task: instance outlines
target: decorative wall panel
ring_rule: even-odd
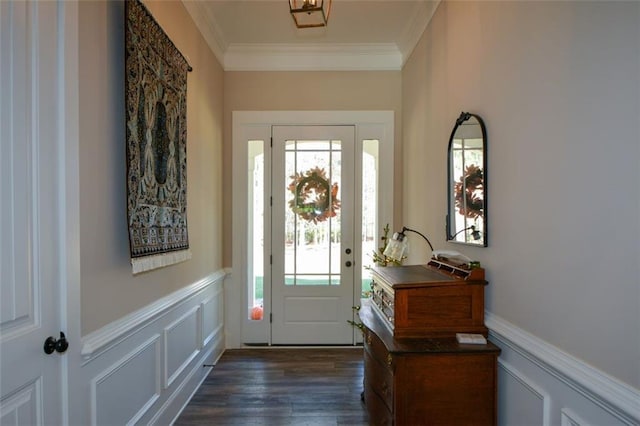
[[[115,424],[134,424],[149,408],[160,395],[160,370],[159,366],[160,350],[160,335],[156,335],[132,351],[123,358],[92,380],[91,384],[92,402],[92,425]],[[136,380],[132,381],[133,376]]]
[[[199,352],[202,339],[200,330],[201,318],[201,306],[195,306],[175,321],[167,326],[164,331],[164,358],[165,362],[164,375],[164,384],[165,388],[170,386],[176,378],[180,375]]]

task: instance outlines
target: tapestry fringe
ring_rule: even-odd
[[[185,250],[177,251],[131,259],[133,274],[136,274],[163,267],[189,260],[192,256],[191,250]]]

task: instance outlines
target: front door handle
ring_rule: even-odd
[[[347,261],[345,264],[346,267],[350,267],[352,266],[352,262],[351,261]]]
[[[68,348],[69,344],[64,333],[60,331],[60,337],[61,338],[57,339],[52,336],[50,336],[45,340],[44,345],[44,352],[49,355],[56,351],[60,353],[65,352]]]

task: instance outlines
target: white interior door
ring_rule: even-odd
[[[272,294],[271,344],[353,344],[353,330],[348,321],[353,318],[354,294],[354,162],[355,126],[274,126],[272,158],[272,266],[271,270]]]
[[[45,340],[49,335],[59,340],[61,331],[60,304],[60,268],[61,254],[59,247],[61,213],[59,155],[59,103],[62,87],[58,63],[61,54],[59,13],[60,3],[33,1],[0,1],[0,78],[2,93],[0,104],[0,128],[1,144],[0,167],[0,230],[0,423],[10,425],[64,424],[63,398],[62,355],[55,350],[48,356],[43,349]]]

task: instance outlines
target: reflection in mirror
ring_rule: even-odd
[[[450,138],[448,153],[448,200],[447,241],[469,244],[479,246],[487,246],[487,226],[486,167],[487,163],[486,148],[486,131],[483,121],[478,115],[462,112],[455,125]]]

